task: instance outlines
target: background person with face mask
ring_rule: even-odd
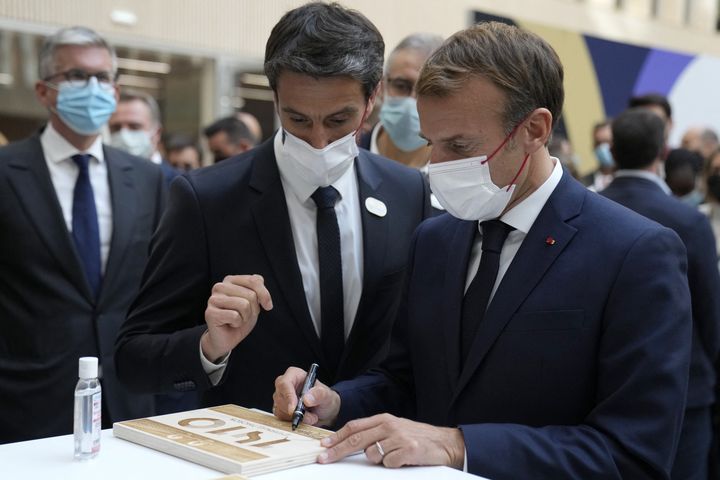
[[[117,380],[112,348],[117,331],[137,290],[147,258],[148,245],[162,208],[163,182],[159,167],[101,143],[99,132],[115,109],[117,96],[115,50],[92,30],[80,26],[61,30],[45,40],[39,58],[40,79],[36,84],[36,97],[49,112],[49,121],[41,133],[0,149],[0,332],[0,443],[67,434],[73,430],[73,393],[79,356],[99,356],[101,371],[103,428],[116,421],[154,414],[153,397],[132,393]]]
[[[615,169],[615,164],[611,152],[612,134],[610,121],[607,120],[596,124],[593,128],[593,138],[594,152],[597,162],[597,169],[591,173],[583,177],[581,180],[591,191],[600,192],[609,185],[613,178],[613,174]]]
[[[245,153],[178,178],[172,185],[168,208],[156,234],[143,287],[118,338],[116,356],[122,381],[135,390],[152,391],[202,390],[205,404],[231,403],[271,410],[274,379],[291,364],[320,363],[319,380],[330,383],[351,377],[378,364],[387,352],[390,332],[398,306],[410,239],[415,228],[429,213],[428,191],[421,173],[358,148],[354,137],[372,108],[382,72],[384,43],[375,26],[359,12],[334,4],[315,2],[291,10],[274,26],[266,45],[265,70],[274,94],[281,127],[268,141]]]
[[[158,146],[161,138],[162,128],[159,106],[154,98],[146,93],[125,90],[120,93],[120,97],[115,111],[111,116],[108,123],[110,134],[110,145],[134,155],[150,160],[161,168],[167,185],[180,173],[164,160],[158,150]]]
[[[425,170],[429,160],[429,150],[426,140],[420,137],[420,126],[416,103],[415,85],[422,65],[432,52],[442,44],[443,40],[440,36],[427,33],[414,33],[404,38],[390,54],[386,64],[382,84],[382,102],[379,115],[380,120],[369,133],[364,135],[360,141],[360,146],[385,157],[412,167]]]
[[[684,247],[676,233],[582,187],[548,154],[547,143],[563,105],[563,68],[553,48],[537,35],[499,22],[480,23],[453,35],[424,64],[417,85],[422,132],[432,144],[429,183],[448,212],[423,222],[413,238],[407,278],[388,356],[378,369],[330,388],[318,383],[305,397],[305,422],[342,428],[321,443],[328,448],[319,458],[321,463],[336,461],[363,448],[370,461],[390,467],[409,465],[447,465],[492,479],[668,478],[683,418],[690,354],[691,320]],[[288,420],[306,372],[293,367],[276,381],[275,413]]]
[[[443,42],[443,38],[437,35],[426,33],[414,33],[404,38],[391,53],[386,63],[383,79],[381,84],[382,100],[379,115],[379,120],[369,133],[364,134],[359,141],[360,146],[385,157],[411,167],[419,169],[426,175],[430,152],[426,140],[420,136],[420,124],[417,110],[415,86],[422,64]],[[431,203],[434,214],[442,213],[443,208],[431,192]]]

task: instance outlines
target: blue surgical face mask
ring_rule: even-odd
[[[427,141],[419,136],[420,130],[419,116],[417,111],[416,100],[411,97],[396,97],[386,96],[381,108],[379,117],[383,127],[386,130],[392,141],[399,149],[406,152],[415,150],[427,144]]]
[[[599,163],[600,167],[612,167],[615,163],[611,152],[609,143],[604,142],[600,144],[595,148],[594,152],[597,159]]]
[[[88,83],[81,87],[72,86],[69,82],[62,82],[57,86],[58,94],[55,110],[60,119],[70,128],[77,133],[83,135],[93,135],[99,132],[102,126],[106,124],[116,107],[116,102],[114,94],[114,90],[101,87],[95,77],[90,77]]]

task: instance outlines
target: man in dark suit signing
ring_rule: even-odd
[[[421,131],[433,146],[429,171],[431,188],[448,212],[421,224],[412,242],[407,280],[387,360],[376,370],[332,387],[317,384],[305,399],[307,422],[343,427],[322,442],[329,449],[319,456],[320,463],[332,462],[364,448],[369,460],[391,467],[406,465],[448,465],[493,479],[668,478],[681,427],[689,370],[691,321],[684,246],[675,233],[583,188],[548,152],[546,145],[563,106],[563,68],[556,53],[542,38],[513,26],[493,22],[475,25],[450,37],[424,64],[417,85]],[[289,419],[304,372],[293,367],[276,382],[275,411],[280,418]]]
[[[99,132],[115,108],[117,97],[115,51],[100,36],[85,27],[65,28],[45,40],[40,57],[40,79],[35,86],[38,99],[49,111],[49,122],[41,133],[0,149],[0,443],[71,433],[73,424],[73,390],[78,377],[78,357],[98,356],[101,369],[103,424],[154,413],[152,396],[132,394],[117,380],[113,359],[114,341],[129,306],[138,291],[151,236],[162,209],[163,182],[159,168],[146,161],[102,144]]]
[[[391,327],[397,311],[411,233],[429,212],[428,190],[420,173],[365,151],[358,151],[354,137],[372,108],[382,69],[384,43],[378,31],[363,15],[335,4],[311,3],[288,12],[273,29],[266,46],[265,70],[272,87],[282,128],[270,140],[245,153],[173,181],[167,210],[156,234],[141,291],[118,338],[116,358],[121,379],[130,388],[140,391],[164,392],[203,389],[206,404],[229,402],[270,410],[274,379],[290,364],[320,363],[319,378],[331,382],[349,378],[379,363],[387,352]]]
[[[705,215],[675,198],[660,176],[663,161],[664,125],[663,120],[650,110],[637,107],[621,114],[613,123],[613,155],[619,168],[612,183],[603,191],[603,195],[673,230],[680,236],[687,250],[688,264],[688,280],[692,303],[693,326],[691,366],[687,404],[679,446],[672,473],[672,479],[707,479],[710,447],[712,438],[711,407],[715,401],[716,365],[720,348],[720,276],[716,264],[715,239],[710,225]]]

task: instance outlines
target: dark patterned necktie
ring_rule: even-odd
[[[336,213],[334,207],[340,197],[339,192],[332,186],[318,188],[311,196],[317,206],[317,230],[319,265],[321,312],[321,342],[327,360],[331,364],[324,366],[326,370],[336,374],[345,343],[344,332],[344,312],[342,266],[340,236]]]
[[[475,336],[476,331],[486,312],[491,294],[499,271],[500,255],[503,245],[508,235],[514,228],[496,219],[487,221],[481,223],[482,231],[482,251],[480,263],[476,274],[466,292],[463,301],[462,310],[461,347],[461,361],[465,361]]]

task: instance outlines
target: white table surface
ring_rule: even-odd
[[[116,438],[112,434],[111,429],[102,432],[101,451],[95,459],[80,462],[73,459],[73,439],[71,435],[0,445],[0,479],[39,480],[66,480],[161,479],[184,480],[210,480],[224,476],[224,474],[175,457]],[[481,478],[446,467],[407,467],[399,469],[389,469],[371,464],[362,453],[345,459],[338,463],[326,465],[314,464],[255,477],[262,480],[340,479],[345,480],[387,479],[442,480],[476,479]]]

